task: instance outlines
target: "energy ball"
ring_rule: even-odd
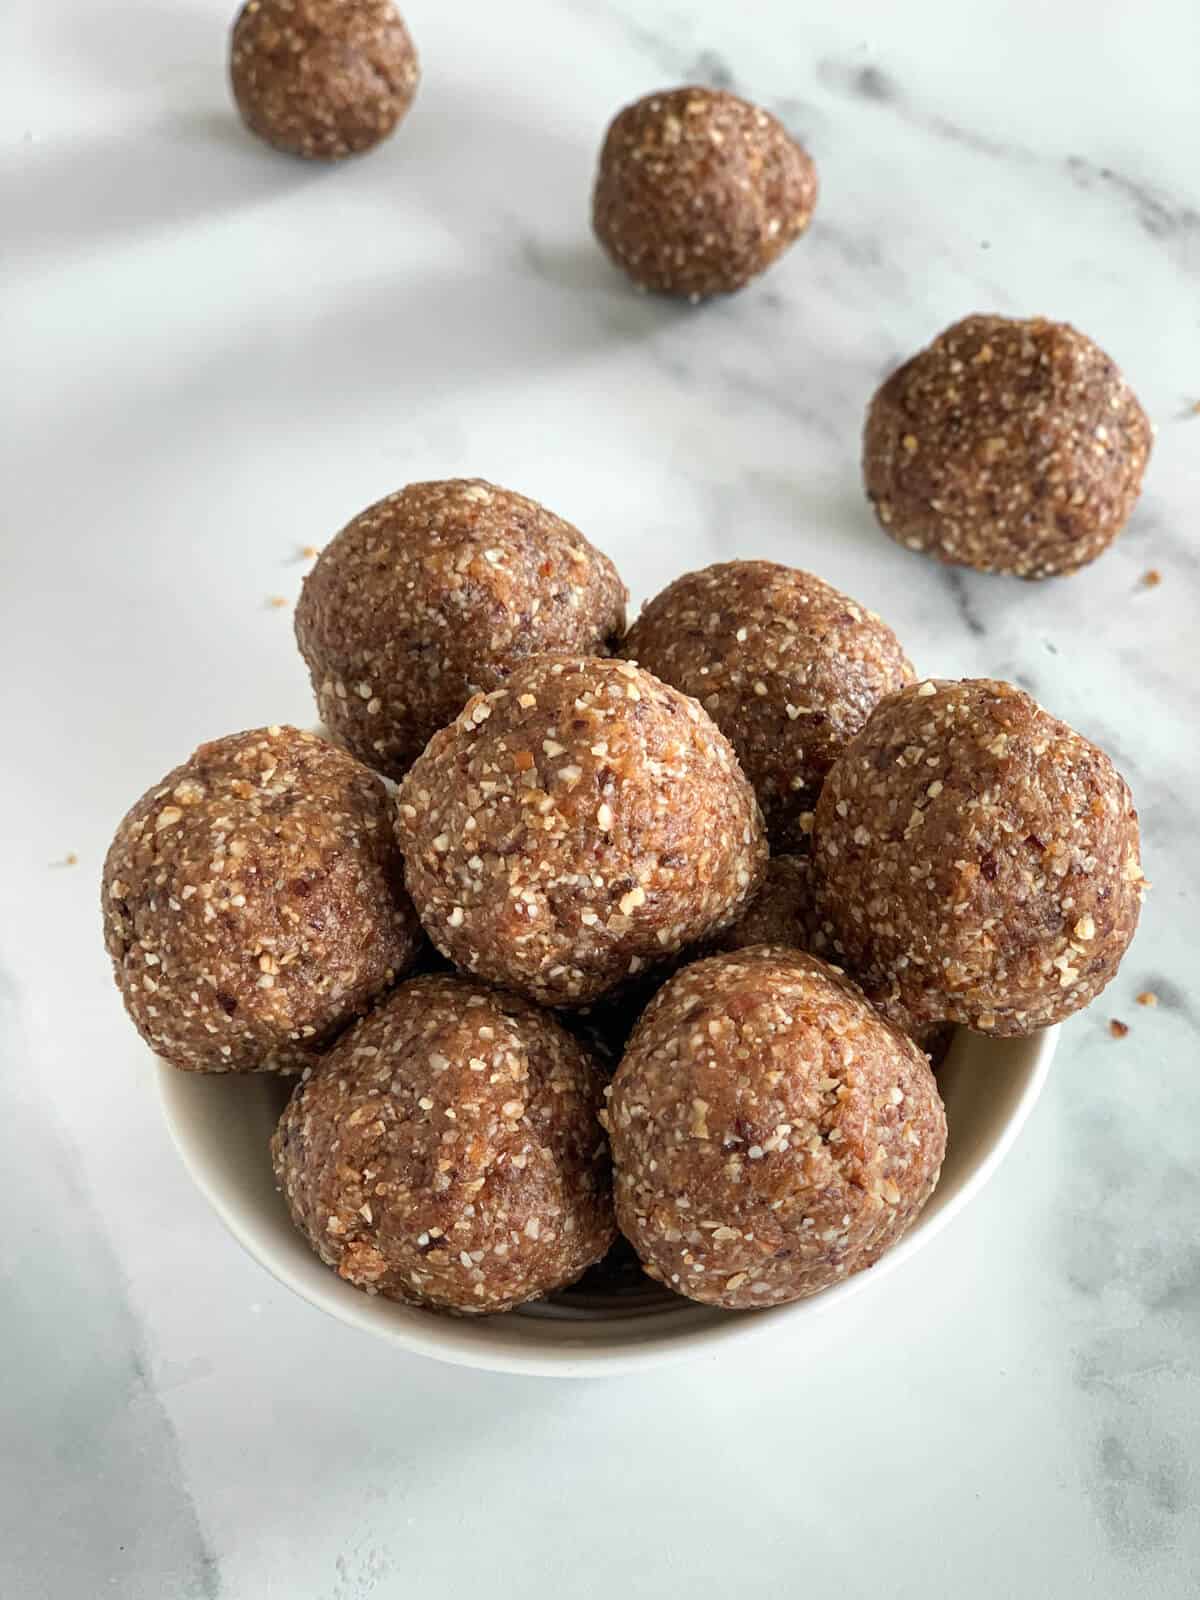
[[[605,1255],[615,1237],[608,1154],[597,1120],[605,1081],[583,1047],[550,1017],[512,996],[451,976],[430,976],[403,983],[376,1012],[355,1026],[296,1089],[271,1143],[275,1172],[294,1221],[322,1260],[355,1287],[411,1304],[464,1314],[501,1312],[569,1284]]]
[[[408,884],[429,937],[458,967],[550,1005],[582,1006],[728,924],[758,886],[766,860],[766,844],[757,803],[727,741],[698,703],[626,661],[547,655],[518,666],[503,688],[472,698],[453,725],[436,735],[400,787],[397,819]]]
[[[770,266],[807,227],[816,201],[817,181],[814,163],[775,117],[727,92],[700,87],[687,87],[651,95],[621,110],[610,126],[602,149],[593,198],[593,228],[603,248],[639,287],[696,299],[735,291]]]
[[[822,905],[838,953],[873,999],[900,1004],[917,1025],[948,1020],[996,1035],[1024,1035],[1061,1020],[1091,1001],[1114,975],[1137,924],[1144,882],[1140,868],[1137,818],[1128,787],[1107,756],[1012,685],[985,679],[922,682],[884,700],[830,772],[817,806],[814,847]]]
[[[739,918],[714,940],[713,951],[732,952],[760,944],[780,945],[812,952],[817,934],[817,898],[811,857],[806,855],[779,855],[770,857],[762,885]]]
[[[649,602],[625,638],[621,653],[701,702],[731,742],[761,804],[773,849],[784,852],[806,849],[816,797],[832,762],[882,696],[914,680],[913,668],[894,634],[878,617],[814,575],[769,561],[733,561],[683,575]]]
[[[325,548],[304,584],[294,619],[298,644],[309,669],[321,717],[354,754],[392,777],[400,778],[438,730],[454,720],[471,694],[496,688],[525,657],[553,650],[605,655],[624,631],[626,591],[612,563],[571,525],[531,500],[476,478],[411,484],[361,513]]]
[[[423,939],[404,886],[402,862],[394,838],[389,797],[381,780],[358,762],[310,733],[272,726],[207,742],[140,799],[121,823],[105,860],[102,887],[105,941],[129,1016],[150,1048],[180,1069],[209,1072],[300,1071],[409,967]]]
[[[1065,323],[976,315],[955,324],[890,376],[874,396],[866,419],[863,458],[866,491],[886,532],[899,543],[948,563],[1032,579],[1072,573],[1102,553],[1121,531],[1138,497],[1152,441],[1152,426],[1115,363],[1087,337]]]
[[[947,1141],[944,1111],[928,1062],[913,1043],[885,1023],[856,989],[818,959],[793,949],[762,946],[697,962],[669,980],[643,1016],[613,1081],[608,1112],[618,1224],[651,1275],[694,1300],[734,1309],[778,1305],[816,1293],[875,1262],[910,1227],[936,1185]]]
[[[371,148],[391,134],[405,116],[417,89],[420,69],[411,38],[391,0],[247,0],[234,23],[231,41],[230,75],[236,104],[246,127],[277,149],[303,158],[334,160]]]

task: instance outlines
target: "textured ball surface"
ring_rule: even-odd
[[[983,679],[924,682],[885,699],[831,770],[817,806],[814,843],[822,910],[835,951],[874,999],[899,1004],[916,1025],[949,1020],[992,1034],[1023,1035],[1061,1020],[1091,1001],[1114,975],[1136,927],[1143,889],[1137,819],[1129,789],[1106,755],[1010,684]]]
[[[1153,437],[1149,421],[1115,363],[1089,339],[1065,323],[974,315],[952,326],[889,377],[872,400],[865,425],[863,467],[867,493],[885,530],[897,542],[946,562],[1030,579],[1072,573],[1101,554],[1121,531],[1137,500]]]
[[[683,575],[649,602],[624,639],[622,653],[700,702],[730,740],[761,804],[773,849],[784,852],[807,849],[815,801],[829,766],[881,697],[913,680],[913,669],[896,636],[876,615],[814,575],[769,561],[733,561]]]
[[[458,967],[550,1005],[581,1006],[728,924],[757,887],[766,863],[766,844],[757,803],[727,740],[697,703],[626,661],[544,656],[516,668],[503,688],[470,700],[454,724],[437,734],[400,787],[397,825],[411,893],[431,939]]]
[[[624,628],[626,591],[613,565],[571,525],[525,497],[480,480],[464,479],[412,484],[361,513],[326,547],[306,579],[296,613],[296,634],[325,724],[360,758],[393,777],[400,778],[436,732],[454,719],[472,693],[497,687],[520,661],[539,652],[572,650],[605,655]]]
[[[466,1314],[503,1311],[569,1284],[605,1255],[615,1236],[607,1150],[597,1121],[604,1080],[583,1047],[550,1017],[512,996],[447,975],[412,979],[350,1031],[295,1091],[272,1142],[275,1172],[295,1222],[323,1261],[356,1287],[396,1300]]]
[[[739,289],[774,262],[807,227],[816,201],[818,179],[811,159],[773,115],[726,92],[695,86],[653,94],[623,109],[612,122],[603,145],[593,197],[593,224],[598,239],[611,258],[641,287],[696,299]]]
[[[233,25],[229,71],[235,100],[246,127],[276,148],[304,158],[333,160],[367,150],[391,134],[408,111],[419,81],[419,66],[411,38],[391,0],[247,0]]]
[[[816,1293],[873,1264],[911,1226],[936,1184],[945,1149],[946,1119],[928,1061],[913,1043],[883,1022],[861,994],[819,960],[792,949],[759,946],[692,964],[666,983],[640,1020],[612,1084],[607,1118],[612,1143],[617,1221],[651,1274],[689,1298],[731,1309],[778,1305]]]
[[[209,1072],[301,1070],[411,965],[422,941],[394,838],[389,797],[377,775],[313,734],[274,726],[233,735],[204,744],[138,801],[118,828],[104,865],[102,893],[106,944],[127,1010],[148,1045],[178,1068]]]

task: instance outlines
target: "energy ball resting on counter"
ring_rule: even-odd
[[[884,700],[830,772],[817,807],[813,846],[823,913],[837,960],[845,962],[873,1000],[902,1007],[916,1025],[951,1020],[994,1035],[1024,1035],[1061,1020],[1091,1001],[1114,975],[1137,924],[1144,883],[1140,867],[1137,818],[1127,786],[1106,755],[1010,684],[984,679],[922,682]]]
[[[274,147],[305,158],[334,160],[371,148],[392,133],[408,111],[419,81],[419,65],[411,39],[391,0],[247,0],[234,23],[231,41],[230,74],[235,99],[245,126]]]
[[[760,882],[767,853],[757,802],[728,742],[699,704],[626,661],[545,655],[517,667],[503,688],[472,698],[454,724],[437,734],[400,787],[397,817],[409,888],[431,940],[459,967],[547,1004],[579,1007],[731,922]]]
[[[849,738],[861,727],[879,698],[913,680],[913,669],[895,635],[877,616],[814,575],[769,561],[733,561],[683,575],[648,603],[622,643],[622,653],[665,681],[698,699],[730,740],[761,804],[773,849],[784,851],[807,847],[813,807],[828,768]]]
[[[593,198],[593,224],[598,239],[611,258],[641,287],[697,299],[737,290],[768,267],[807,227],[817,198],[817,178],[812,160],[775,117],[727,92],[700,87],[687,87],[653,94],[621,110],[610,126],[602,149]]]
[[[1072,573],[1100,555],[1121,531],[1137,499],[1153,437],[1149,421],[1115,363],[1089,339],[1066,323],[976,315],[953,325],[890,376],[874,396],[865,423],[863,466],[867,493],[885,530],[897,542],[945,562],[1032,579]]]
[[[606,1254],[615,1237],[607,1150],[597,1120],[605,1081],[583,1047],[550,1017],[512,996],[451,976],[431,976],[403,983],[379,1009],[348,1032],[294,1092],[272,1142],[275,1172],[293,1219],[323,1261],[349,1282],[371,1293],[435,1309],[477,1314],[507,1310],[572,1282]]]
[[[360,759],[399,779],[438,730],[454,720],[472,693],[497,687],[521,659],[552,650],[606,654],[624,630],[626,591],[611,561],[592,546],[573,526],[526,497],[473,478],[411,484],[362,512],[326,547],[305,581],[294,619],[298,644],[308,666],[323,721]]]
[[[102,892],[106,944],[128,1012],[148,1045],[178,1068],[208,1072],[299,1071],[412,964],[421,942],[420,929],[406,893],[386,787],[374,773],[315,735],[282,726],[239,733],[205,744],[138,801],[118,829],[104,864]]]
[[[612,1084],[606,1121],[611,1134],[617,1221],[651,1274],[691,1299],[733,1309],[777,1305],[811,1295],[874,1263],[912,1224],[936,1184],[947,1140],[944,1112],[928,1062],[914,1044],[882,1021],[859,991],[819,960],[793,949],[759,946],[695,963],[667,981],[640,1021]]]

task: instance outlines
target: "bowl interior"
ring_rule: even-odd
[[[508,1315],[468,1319],[441,1316],[363,1294],[324,1266],[293,1227],[273,1178],[267,1145],[291,1085],[269,1076],[211,1076],[177,1071],[160,1060],[156,1066],[167,1125],[194,1180],[238,1241],[281,1282],[334,1316],[424,1355],[469,1366],[569,1377],[607,1374],[680,1356],[789,1323],[794,1330],[890,1273],[925,1243],[984,1184],[1009,1147],[1041,1091],[1056,1041],[1056,1028],[1026,1039],[989,1039],[959,1029],[938,1077],[950,1127],[947,1154],[938,1187],[912,1230],[874,1267],[809,1300],[761,1311],[727,1312],[701,1306],[669,1293],[636,1274],[598,1287],[593,1280]]]

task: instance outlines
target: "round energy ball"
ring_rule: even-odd
[[[390,135],[407,113],[420,79],[417,56],[405,25],[390,0],[247,0],[233,25],[229,74],[236,103],[246,127],[277,149],[306,158],[333,160],[369,149]]]
[[[296,1225],[323,1261],[356,1287],[403,1302],[465,1314],[505,1311],[570,1283],[606,1254],[615,1237],[608,1155],[597,1121],[605,1080],[582,1046],[549,1016],[512,996],[452,976],[430,976],[403,983],[378,1010],[351,1029],[295,1090],[271,1144],[276,1176]]]
[[[400,787],[397,824],[410,892],[431,940],[459,967],[551,1005],[580,1006],[728,924],[758,886],[767,855],[758,806],[729,744],[699,704],[626,661],[545,655],[518,666],[503,688],[471,699],[454,724],[436,735]]]
[[[1112,978],[1136,927],[1144,884],[1139,861],[1137,817],[1128,787],[1105,754],[1010,684],[980,679],[922,682],[884,700],[830,772],[817,806],[814,847],[822,907],[836,949],[873,999],[900,1004],[916,1024],[951,1020],[992,1035],[1024,1035],[1061,1020],[1091,1001]]]
[[[947,1140],[944,1112],[928,1062],[913,1043],[886,1024],[857,990],[818,959],[793,949],[759,946],[694,963],[667,982],[639,1022],[612,1085],[607,1120],[612,1144],[617,1221],[651,1275],[692,1299],[729,1308],[767,1307],[807,1297],[874,1263],[912,1224],[936,1184]]]
[[[694,299],[735,291],[768,267],[807,227],[817,198],[817,178],[812,160],[775,117],[725,91],[687,87],[651,95],[623,109],[610,125],[602,149],[593,197],[593,226],[602,247],[638,286]]]
[[[273,726],[207,742],[138,801],[119,826],[104,865],[102,888],[105,941],[127,1010],[147,1045],[178,1068],[207,1072],[299,1071],[412,964],[423,939],[403,884],[403,867],[393,834],[390,799],[379,777],[314,734]]]
[[[882,696],[914,680],[913,669],[895,635],[878,617],[814,575],[769,561],[733,561],[683,575],[648,603],[622,643],[622,654],[699,701],[730,740],[761,804],[773,849],[785,852],[807,847],[813,808],[830,765]]]
[[[412,484],[361,512],[324,550],[304,583],[295,618],[297,642],[308,666],[322,720],[355,755],[393,777],[400,778],[436,732],[454,719],[472,693],[497,687],[524,658],[551,650],[606,654],[624,630],[626,591],[611,561],[594,548],[573,526],[522,496],[475,478]]]
[[[952,326],[890,376],[872,399],[865,424],[863,466],[867,493],[886,532],[899,543],[948,563],[1032,579],[1074,572],[1101,554],[1121,531],[1137,499],[1152,441],[1152,426],[1115,363],[1089,339],[1066,323],[973,315]]]

